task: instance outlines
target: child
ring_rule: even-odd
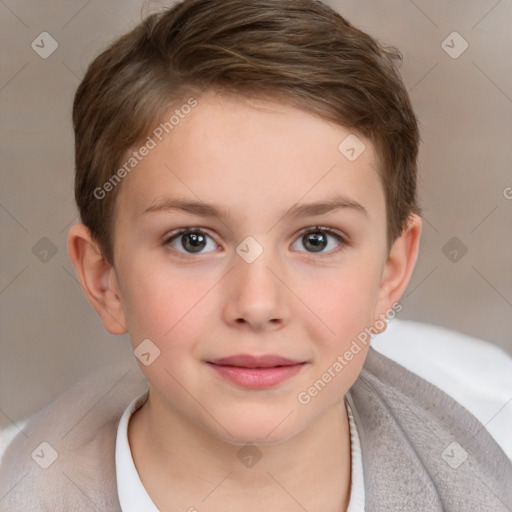
[[[384,48],[322,3],[312,0],[187,0],[150,17],[94,59],[77,91],[73,111],[76,151],[76,199],[83,223],[70,228],[69,253],[85,293],[111,334],[129,333],[143,377],[111,368],[63,395],[33,421],[29,440],[14,442],[7,456],[1,489],[3,510],[200,511],[370,511],[511,510],[512,465],[504,452],[474,416],[438,388],[369,347],[370,336],[382,332],[401,307],[399,302],[415,266],[421,230],[415,183],[419,132],[407,93],[392,62],[399,53]]]

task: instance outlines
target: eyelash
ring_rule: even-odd
[[[336,248],[326,253],[319,253],[304,251],[298,251],[311,255],[315,255],[321,258],[328,258],[332,257],[349,245],[345,237],[341,235],[337,232],[329,228],[322,226],[312,226],[314,227],[307,228],[301,231],[296,239],[297,240],[310,233],[320,233],[332,236],[341,244]],[[198,227],[193,227],[189,228],[184,228],[165,237],[163,245],[169,246],[171,242],[183,235],[194,233],[207,235],[210,238],[215,241],[215,239],[204,230]],[[177,251],[181,257],[192,259],[190,258],[195,258],[196,254],[174,250],[176,253]]]

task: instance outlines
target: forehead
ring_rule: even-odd
[[[153,133],[149,135],[154,145],[123,181],[117,207],[124,215],[139,216],[148,208],[172,196],[208,203],[222,204],[242,217],[252,215],[256,212],[262,215],[301,202],[314,201],[336,193],[358,203],[368,205],[369,216],[381,214],[384,207],[384,195],[377,169],[376,151],[370,141],[351,130],[295,108],[269,100],[257,100],[210,93],[197,97],[197,106],[173,118],[172,129],[159,140]],[[164,115],[163,124],[173,115]]]

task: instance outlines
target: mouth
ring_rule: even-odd
[[[219,375],[224,379],[240,387],[247,389],[267,389],[276,386],[295,375],[306,365],[306,361],[295,360],[275,355],[252,356],[252,355],[241,354],[239,355],[207,361],[207,364]]]

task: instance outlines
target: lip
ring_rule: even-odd
[[[248,389],[267,389],[276,386],[288,379],[297,374],[306,363],[303,361],[294,360],[271,354],[268,355],[256,356],[245,354],[241,354],[206,362],[207,364],[223,378],[241,387]]]
[[[278,366],[288,366],[302,363],[304,361],[295,360],[272,354],[268,354],[257,356],[246,354],[238,354],[232,356],[216,359],[208,362],[213,364],[249,368],[266,368]]]

